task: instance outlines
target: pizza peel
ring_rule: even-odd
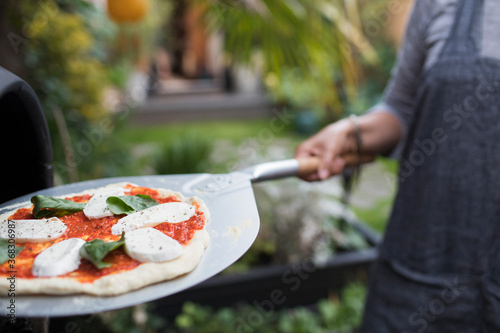
[[[108,178],[81,182],[50,188],[25,195],[0,205],[0,214],[7,211],[6,207],[16,205],[14,209],[27,205],[32,196],[38,194],[53,196],[61,196],[120,182],[134,183],[145,187],[169,189],[180,192],[187,197],[196,196],[204,200],[210,211],[211,216],[206,228],[210,236],[210,243],[197,267],[191,272],[175,279],[155,284],[117,296],[63,295],[59,296],[45,295],[15,296],[15,317],[52,317],[81,315],[123,308],[165,297],[191,287],[215,275],[231,265],[247,251],[257,237],[260,221],[251,183],[295,176],[306,175],[317,170],[320,161],[315,157],[299,160],[294,159],[261,164],[228,174],[198,174],[143,176]],[[372,161],[374,157],[350,155],[343,158],[348,166]],[[0,315],[8,315],[11,299],[1,295],[0,300]]]

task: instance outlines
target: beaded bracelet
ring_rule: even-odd
[[[361,172],[361,168],[360,164],[344,169],[342,173],[344,193],[343,192],[342,201],[346,208],[349,204],[349,200],[352,190],[353,184],[359,177]],[[362,147],[362,142],[360,129],[356,115],[350,115],[348,119],[353,124],[354,130],[354,134],[356,145],[355,151],[354,153],[359,155],[361,151]]]
[[[356,148],[355,153],[359,155],[362,149],[362,141],[360,128],[358,122],[358,117],[355,115],[350,115],[349,118],[354,127],[354,133],[356,144]]]

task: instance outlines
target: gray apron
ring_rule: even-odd
[[[400,163],[398,193],[379,257],[372,271],[369,293],[361,332],[500,332],[500,67],[499,61],[480,57],[478,49],[483,0],[459,0],[454,26],[436,63],[421,76],[415,106],[415,112]],[[500,38],[500,34],[488,38]]]

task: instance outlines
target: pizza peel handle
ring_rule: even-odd
[[[301,177],[305,177],[317,171],[320,166],[321,162],[320,158],[314,156],[308,157],[260,164],[243,170],[242,171],[250,174],[252,183],[283,178],[296,176]],[[374,159],[374,155],[346,154],[341,156],[345,163],[345,167],[351,167],[366,163],[372,162]]]

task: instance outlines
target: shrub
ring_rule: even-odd
[[[166,332],[195,333],[207,333],[234,332],[238,331],[260,333],[292,333],[341,332],[345,333],[351,332],[358,327],[361,321],[366,293],[366,286],[359,282],[352,282],[343,289],[336,298],[319,300],[317,306],[307,307],[300,307],[279,311],[271,311],[262,316],[262,310],[248,304],[240,304],[235,307],[222,308],[218,310],[189,302],[184,304],[183,311],[175,320],[175,324],[168,327]],[[250,318],[257,318],[256,313],[260,315],[260,320],[246,320]]]
[[[158,174],[181,174],[207,172],[209,164],[209,158],[213,148],[211,143],[206,139],[192,133],[188,133],[181,136],[174,141],[170,141],[165,145],[155,163],[155,169]]]

